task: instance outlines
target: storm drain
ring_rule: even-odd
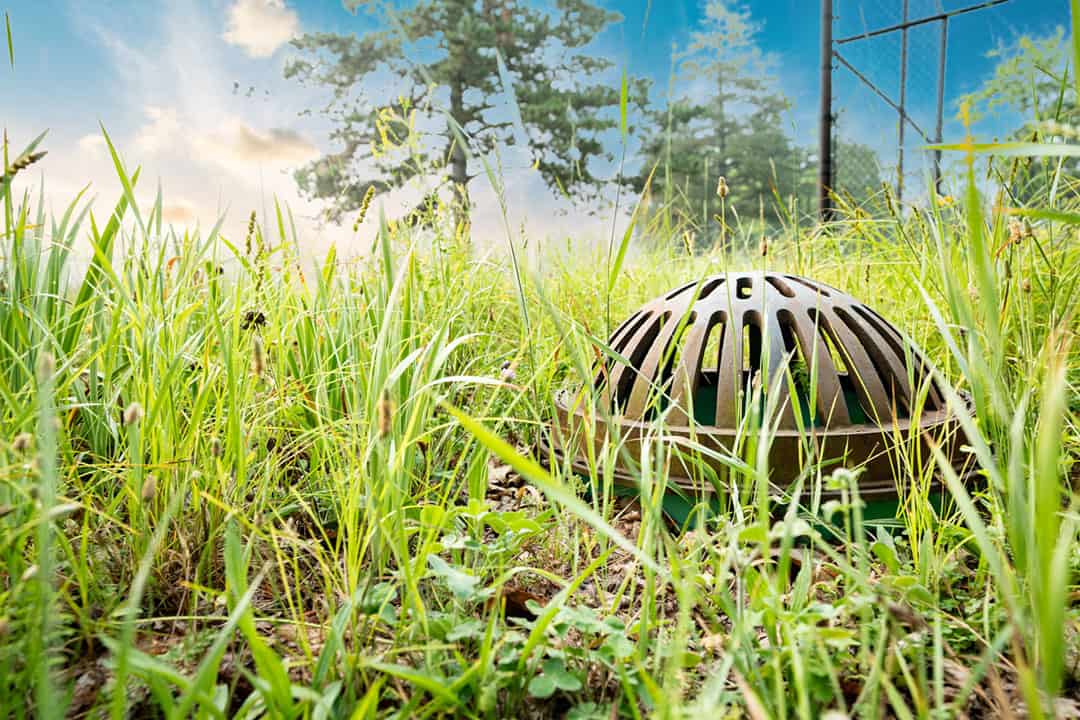
[[[966,456],[960,452],[960,429],[926,357],[883,317],[851,296],[824,284],[791,274],[748,272],[713,276],[682,286],[644,305],[617,328],[607,342],[619,359],[605,355],[595,368],[592,389],[605,412],[588,412],[583,392],[558,392],[552,448],[544,448],[553,460],[569,459],[576,470],[586,475],[590,464],[584,446],[590,437],[599,452],[608,436],[624,445],[615,470],[615,482],[635,487],[642,440],[648,433],[657,438],[657,419],[663,417],[662,438],[681,451],[699,444],[711,452],[678,452],[669,469],[669,487],[701,494],[723,486],[729,468],[714,455],[740,454],[746,446],[748,416],[776,428],[769,452],[770,483],[786,488],[810,468],[827,475],[836,467],[860,468],[859,493],[866,500],[895,500],[898,492],[897,477],[911,476],[910,459],[933,465],[930,443],[937,443],[959,471]],[[823,498],[839,495],[839,489],[825,489]]]

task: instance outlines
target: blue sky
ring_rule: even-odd
[[[349,231],[317,223],[319,206],[300,199],[288,172],[329,149],[325,123],[299,115],[303,109],[318,106],[325,97],[282,78],[291,36],[310,31],[364,32],[371,19],[346,13],[338,0],[0,0],[0,10],[11,14],[17,66],[0,70],[7,113],[0,120],[17,146],[47,128],[49,156],[38,169],[46,175],[51,199],[58,204],[88,183],[108,203],[117,190],[98,125],[104,125],[130,165],[144,165],[144,195],[149,198],[160,180],[172,220],[179,225],[210,224],[225,210],[231,227],[241,228],[251,208],[263,212],[277,196],[293,207],[312,253],[319,254],[332,242],[353,243]],[[816,127],[819,20],[817,0],[753,0],[743,3],[761,24],[760,49],[775,56],[779,86],[794,102],[790,120],[796,138],[810,144]],[[661,98],[667,87],[672,45],[683,45],[701,17],[703,4],[695,0],[602,2],[623,14],[624,21],[608,28],[594,46],[619,66],[654,79],[654,97]],[[955,115],[955,97],[978,86],[993,67],[985,52],[1024,33],[1045,34],[1068,21],[1066,0],[1013,0],[1005,5],[956,19],[951,25],[947,83],[948,117]],[[588,218],[550,198],[534,178],[507,177],[507,192],[515,227],[524,223],[532,235],[559,236],[572,232],[606,235],[611,217]],[[895,117],[841,68],[835,80],[842,131],[879,149],[888,161],[895,144]],[[930,28],[912,34],[909,96],[913,113],[924,127],[932,128],[937,36]],[[901,0],[836,0],[838,37],[899,20]],[[896,92],[897,36],[845,47],[850,59],[889,92]],[[911,17],[966,5],[972,0],[909,0]],[[490,194],[477,187],[478,201],[494,207]],[[953,120],[946,125],[947,139],[961,130]],[[997,129],[992,120],[982,130],[990,135]],[[491,214],[492,231],[501,223]]]

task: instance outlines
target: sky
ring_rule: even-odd
[[[120,191],[102,133],[106,131],[128,167],[142,166],[139,201],[148,204],[161,187],[167,221],[178,227],[209,227],[224,215],[226,234],[240,235],[252,209],[269,218],[275,198],[292,208],[305,252],[318,258],[334,243],[346,255],[370,245],[370,219],[360,233],[321,221],[321,205],[299,195],[291,171],[333,150],[326,121],[303,110],[323,106],[327,94],[283,78],[284,65],[295,53],[288,40],[307,32],[364,33],[372,28],[372,18],[347,12],[338,0],[0,0],[0,13],[9,13],[15,48],[15,66],[0,69],[0,93],[5,105],[0,121],[15,148],[47,129],[47,157],[19,180],[35,184],[45,177],[48,202],[58,212],[86,186],[99,214],[115,203]],[[621,69],[654,80],[653,98],[662,98],[669,83],[672,47],[683,46],[703,15],[700,0],[599,0],[624,17],[596,39],[593,49],[615,62],[608,80],[616,87]],[[815,0],[754,0],[744,3],[760,26],[759,45],[774,57],[778,86],[793,101],[789,119],[793,137],[808,146],[816,135],[819,56],[819,3]],[[946,141],[963,133],[956,119],[955,98],[978,87],[994,67],[986,52],[1025,33],[1045,34],[1068,21],[1066,0],[1015,0],[951,21],[946,82]],[[553,197],[534,172],[506,157],[505,193],[510,227],[540,241],[608,237],[613,211],[589,212]],[[896,116],[844,69],[837,69],[834,82],[841,133],[878,149],[886,166],[895,152]],[[909,99],[912,114],[925,129],[933,127],[938,34],[935,26],[926,26],[909,36]],[[861,40],[842,49],[862,72],[896,97],[899,39],[896,35],[878,40]],[[836,0],[836,36],[841,37],[899,21],[903,0]],[[506,237],[494,191],[479,180],[471,187],[478,210],[474,232],[481,237]],[[907,0],[911,18],[968,5],[975,0]],[[380,200],[389,216],[400,213],[422,190],[414,188]],[[1007,119],[989,119],[979,131],[992,136]]]

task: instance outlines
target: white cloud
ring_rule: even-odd
[[[80,152],[90,155],[96,155],[103,152],[107,146],[105,139],[101,134],[88,134],[79,138],[77,144]]]
[[[298,132],[287,128],[271,128],[265,131],[254,128],[239,120],[233,120],[224,131],[213,132],[195,139],[193,143],[196,150],[204,157],[227,167],[243,170],[245,166],[262,165],[281,169],[296,166],[319,156],[319,150]]]
[[[320,140],[332,129],[326,119],[297,117],[300,109],[314,107],[325,100],[323,92],[283,79],[279,62],[250,62],[223,41],[221,17],[205,0],[172,0],[164,11],[150,14],[141,34],[121,35],[98,5],[86,5],[86,24],[111,61],[103,67],[115,89],[99,118],[72,112],[65,122],[72,144],[54,149],[47,190],[60,210],[89,182],[95,209],[110,210],[122,191],[96,122],[100,120],[107,128],[130,173],[142,167],[136,195],[145,212],[161,186],[165,221],[178,227],[211,226],[224,216],[223,235],[242,238],[252,209],[271,227],[275,202],[280,202],[294,216],[305,267],[335,243],[340,258],[369,252],[378,214],[372,211],[358,234],[350,226],[322,222],[324,203],[302,196],[289,170],[311,161],[333,146]],[[574,237],[574,247],[604,243],[611,233],[611,211],[588,216],[553,196],[535,172],[526,172],[532,158],[508,151],[497,161],[506,172],[503,192],[515,241],[522,244],[521,229],[527,227],[530,253]],[[483,178],[470,187],[477,209],[473,226],[477,247],[504,253],[506,231],[497,194]],[[432,179],[377,198],[391,218],[403,214],[434,187]],[[235,80],[269,91],[270,101],[232,93]],[[249,0],[228,0],[228,8],[251,4]],[[626,221],[618,219],[617,234]]]
[[[140,158],[167,156],[174,159],[185,158],[190,161],[207,162],[242,174],[254,167],[260,166],[275,169],[288,169],[318,157],[319,151],[315,145],[294,129],[281,127],[260,129],[235,116],[218,119],[214,127],[209,127],[198,118],[184,115],[182,109],[152,105],[143,108],[147,120],[136,132],[134,142]],[[103,138],[96,136],[87,136],[79,141],[80,148],[90,152],[104,146]]]
[[[206,0],[172,0],[159,12],[149,14],[142,32],[132,35],[108,22],[110,13],[96,5],[83,7],[81,18],[93,39],[106,51],[110,61],[102,69],[113,83],[113,94],[98,118],[74,112],[65,122],[72,141],[66,148],[53,147],[57,169],[50,174],[47,191],[54,206],[63,209],[74,194],[90,183],[93,206],[110,209],[121,189],[96,122],[106,125],[129,173],[142,169],[136,195],[145,214],[161,185],[164,220],[178,227],[211,226],[224,217],[223,235],[242,238],[252,208],[266,221],[278,201],[292,213],[307,258],[320,256],[335,242],[343,254],[349,251],[352,229],[319,223],[321,204],[301,196],[290,171],[320,154],[312,139],[326,131],[298,118],[298,109],[312,106],[320,95],[282,77],[280,63],[249,61],[222,39],[222,16]],[[264,90],[254,98],[232,93],[236,79]],[[230,8],[235,0],[219,3]]]
[[[226,42],[240,47],[252,57],[261,58],[269,57],[280,47],[298,34],[300,28],[298,15],[286,6],[283,0],[237,0],[228,10],[228,25],[223,37]]]
[[[155,106],[149,106],[144,109],[149,122],[139,129],[135,137],[136,148],[142,153],[149,154],[156,154],[166,149],[174,148],[177,142],[183,136],[180,132],[181,126],[175,109]]]
[[[162,217],[165,223],[175,225],[188,226],[194,224],[198,218],[198,212],[194,205],[186,200],[182,199],[181,200],[163,205],[162,210]]]

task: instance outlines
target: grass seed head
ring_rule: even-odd
[[[464,243],[470,237],[470,223],[466,220],[461,220],[457,222],[455,229],[455,242],[458,244]]]
[[[123,421],[125,425],[130,426],[140,422],[144,416],[144,410],[140,403],[134,401],[128,405],[123,414]]]
[[[375,186],[370,184],[364,196],[356,219],[352,231],[357,232],[363,223],[375,194]]]
[[[152,474],[147,476],[143,484],[140,494],[140,496],[143,502],[148,502],[152,501],[156,494],[157,486],[156,476]]]
[[[253,340],[252,357],[252,368],[255,375],[261,378],[265,371],[265,356],[263,343],[260,336],[256,335]]]
[[[723,199],[727,197],[729,193],[729,187],[724,176],[720,176],[718,180],[716,191],[717,196],[721,199]]]
[[[42,151],[22,156],[16,159],[4,174],[0,178],[0,182],[7,182],[13,179],[16,174],[41,160],[47,155],[47,151]]]
[[[246,238],[246,254],[250,256],[252,251],[254,236],[255,238],[256,218],[256,211],[252,210],[249,219]]]
[[[695,243],[695,237],[694,233],[690,231],[686,231],[683,235],[683,241],[688,255],[690,256],[694,255]]]
[[[47,155],[47,151],[41,151],[20,157],[11,165],[11,169],[14,173],[25,169],[41,160]]]
[[[27,452],[33,444],[33,437],[30,433],[24,432],[17,435],[12,442],[12,450],[21,454]]]
[[[1023,224],[1018,219],[1012,218],[1008,224],[1008,231],[1009,235],[1008,242],[1012,244],[1019,242],[1024,236],[1024,231]]]
[[[55,371],[55,358],[51,353],[45,352],[38,357],[38,376],[43,381],[51,379]]]
[[[376,411],[378,426],[378,433],[380,438],[386,438],[390,433],[392,424],[393,404],[388,390],[384,390],[382,396],[376,406]]]
[[[882,194],[885,200],[887,211],[890,217],[896,218],[898,215],[894,202],[891,185],[887,182],[882,182]]]

